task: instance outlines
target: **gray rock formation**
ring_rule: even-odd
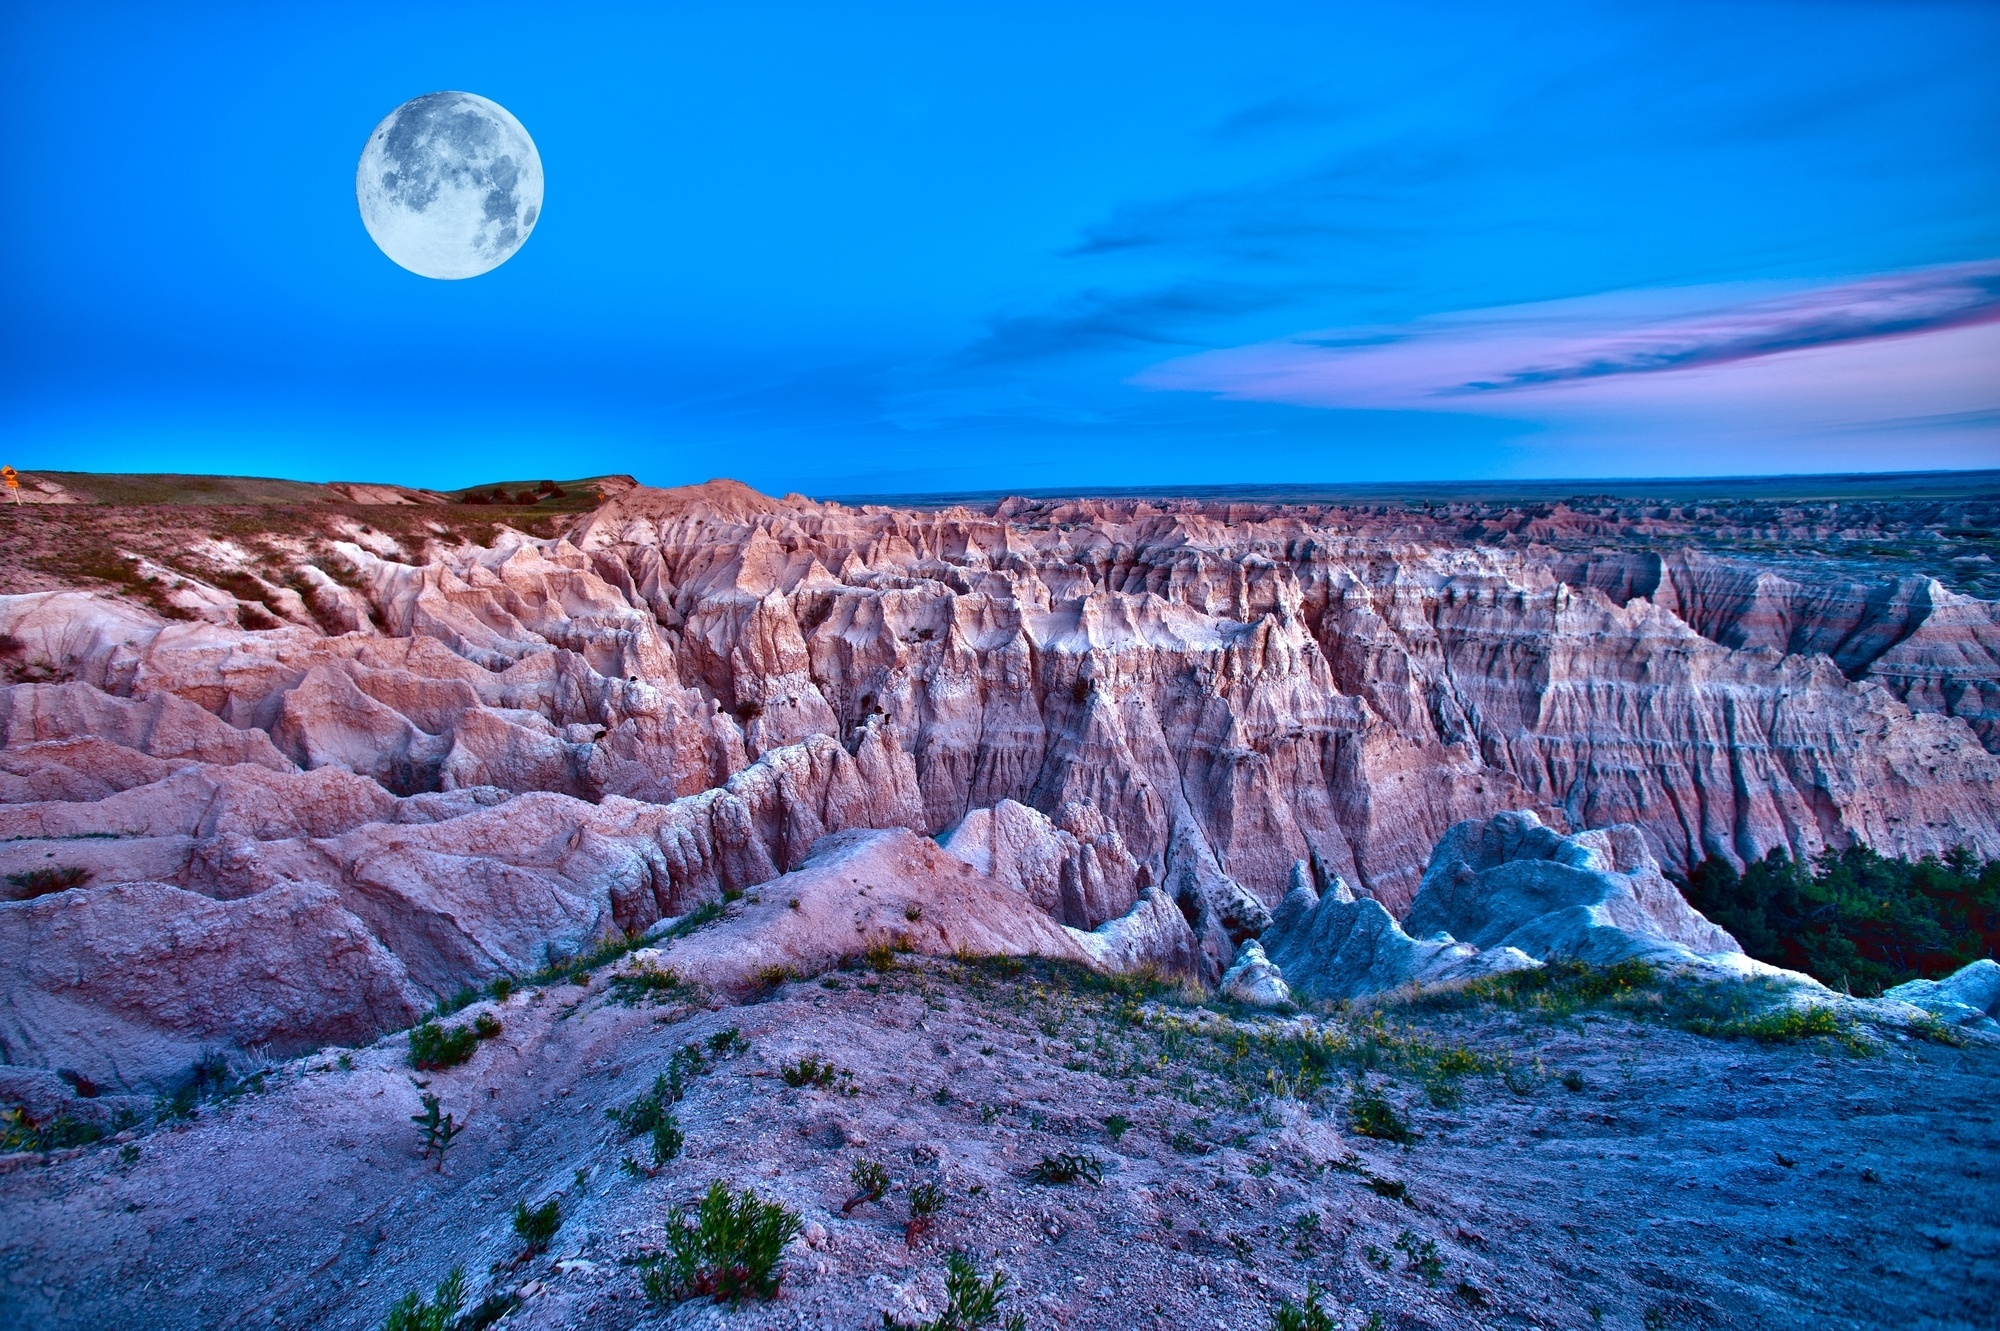
[[[1735,968],[1747,960],[1733,937],[1698,914],[1664,877],[1640,830],[1626,825],[1565,837],[1547,828],[1532,812],[1515,812],[1455,825],[1437,845],[1403,926],[1414,936],[1447,935],[1483,950],[1510,947],[1542,960],[1561,959],[1606,966],[1631,959],[1674,965],[1701,959]]]
[[[1348,999],[1417,984],[1442,984],[1541,964],[1515,949],[1503,947],[1483,952],[1446,934],[1418,939],[1405,932],[1378,900],[1356,897],[1338,878],[1322,896],[1301,873],[1275,912],[1272,925],[1263,938],[1264,950],[1295,994],[1309,999]]]
[[[1224,998],[1250,1006],[1276,1008],[1290,1006],[1291,992],[1277,967],[1271,963],[1257,939],[1246,939],[1241,945],[1233,963],[1220,979],[1219,991]]]
[[[2000,1030],[2000,964],[1988,958],[1971,963],[1939,981],[1915,980],[1888,989],[1882,997],[1912,1004],[1949,1023]]]
[[[1693,910],[1664,876],[1638,828],[1616,827],[1565,837],[1544,826],[1533,813],[1515,812],[1455,825],[1437,845],[1415,902],[1400,927],[1379,902],[1355,896],[1338,880],[1320,897],[1302,863],[1264,938],[1265,950],[1297,993],[1317,998],[1352,998],[1409,985],[1446,983],[1564,960],[1603,966],[1629,961],[1727,976],[1770,975],[1815,985],[1811,979],[1751,960],[1728,934]]]

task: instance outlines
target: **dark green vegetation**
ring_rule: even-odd
[[[733,1304],[751,1296],[768,1300],[777,1294],[781,1278],[777,1267],[784,1248],[801,1228],[798,1216],[780,1204],[761,1200],[748,1188],[735,1197],[721,1181],[715,1181],[691,1213],[678,1217],[668,1230],[668,1251],[650,1255],[642,1261],[642,1282],[647,1296],[658,1304],[670,1305],[701,1296]]]
[[[611,1001],[626,1006],[640,1006],[689,996],[693,990],[673,971],[644,963],[612,977],[610,981]]]
[[[1051,1185],[1060,1185],[1086,1181],[1098,1186],[1102,1186],[1104,1169],[1102,1161],[1092,1155],[1073,1153],[1059,1153],[1053,1156],[1045,1156],[1031,1168],[1030,1177],[1033,1181]]]
[[[1359,1135],[1406,1146],[1413,1144],[1417,1138],[1406,1117],[1381,1093],[1368,1087],[1364,1082],[1357,1082],[1349,1103],[1349,1119],[1351,1128]]]
[[[1022,1331],[1026,1324],[1024,1315],[1018,1312],[1009,1314],[1002,1323],[1000,1310],[1009,1282],[1005,1272],[997,1271],[989,1278],[981,1277],[974,1262],[963,1252],[953,1252],[947,1256],[945,1278],[946,1306],[937,1318],[922,1323],[905,1323],[884,1312],[883,1320],[884,1331],[970,1331],[999,1324],[1007,1331]]]
[[[831,1088],[844,1071],[831,1062],[808,1054],[795,1061],[782,1065],[780,1071],[786,1085],[795,1088],[813,1087]]]
[[[466,1283],[463,1268],[454,1268],[437,1287],[432,1297],[428,1299],[413,1291],[405,1294],[391,1307],[384,1325],[384,1331],[450,1331],[458,1325],[459,1314],[464,1308]]]
[[[672,1056],[666,1073],[658,1074],[650,1090],[622,1109],[608,1108],[604,1113],[629,1137],[650,1136],[653,1164],[656,1169],[678,1158],[686,1139],[672,1106],[679,1103],[696,1080],[713,1069],[717,1059],[748,1049],[738,1030],[732,1026],[711,1036],[705,1044],[690,1041]],[[628,1159],[628,1166],[637,1166]]]
[[[442,1173],[448,1150],[465,1128],[452,1113],[443,1112],[440,1097],[426,1091],[422,1096],[423,1112],[409,1117],[417,1126],[422,1157],[427,1160],[435,1154],[438,1172]]]
[[[517,1201],[513,1210],[512,1225],[515,1233],[525,1244],[529,1253],[536,1254],[545,1251],[561,1226],[560,1202],[558,1198],[552,1197],[541,1205],[530,1208],[524,1201]]]
[[[104,1132],[94,1125],[76,1120],[66,1115],[57,1115],[39,1122],[31,1118],[25,1109],[17,1108],[0,1113],[0,1152],[31,1151],[51,1151],[90,1144],[103,1138]]]
[[[6,880],[11,890],[8,897],[15,900],[28,900],[82,886],[91,879],[91,871],[83,867],[65,866],[40,868],[6,875]]]
[[[1694,868],[1683,888],[1692,906],[1735,936],[1750,956],[1812,975],[1830,986],[1871,998],[1908,979],[1937,979],[1971,962],[2000,953],[2000,860],[1982,862],[1962,847],[1941,858],[1927,857],[1914,862],[1884,857],[1863,846],[1826,852],[1808,862],[1794,861],[1777,849],[1739,875],[1726,861],[1712,857]]]
[[[433,1020],[426,1020],[410,1030],[408,1058],[411,1066],[420,1070],[439,1070],[455,1066],[469,1060],[484,1033],[477,1025],[443,1025]],[[500,1028],[495,1020],[490,1034],[497,1035]]]
[[[1296,1305],[1284,1300],[1273,1314],[1272,1331],[1336,1331],[1337,1323],[1321,1303],[1318,1288],[1308,1282],[1303,1305]]]
[[[162,1122],[191,1120],[197,1115],[198,1107],[205,1103],[231,1103],[244,1095],[261,1092],[265,1086],[265,1073],[260,1070],[240,1078],[220,1054],[211,1054],[196,1061],[191,1067],[188,1075],[169,1096],[159,1097],[155,1102],[155,1117]]]
[[[851,1169],[850,1181],[857,1191],[842,1204],[843,1214],[848,1214],[861,1205],[881,1202],[889,1188],[891,1180],[885,1167],[879,1163],[862,1158],[856,1161]]]

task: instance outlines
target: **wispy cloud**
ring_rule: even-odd
[[[1395,327],[1330,330],[1176,359],[1146,370],[1134,380],[1145,387],[1210,392],[1224,397],[1330,407],[1395,407],[1440,410],[1508,410],[1508,401],[1545,403],[1554,395],[1638,379],[1672,378],[1684,387],[1691,372],[1748,366],[1796,353],[1859,347],[2000,321],[2000,260],[1904,272],[1784,294],[1723,289],[1640,292],[1438,316]]]
[[[987,331],[954,358],[961,365],[992,365],[1120,347],[1183,347],[1204,345],[1204,339],[1189,335],[1190,329],[1213,321],[1281,306],[1291,297],[1272,287],[1220,281],[1186,281],[1130,292],[1088,290],[1073,295],[1054,308],[1026,314],[996,316],[987,320]]]

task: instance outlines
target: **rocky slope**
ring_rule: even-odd
[[[1392,918],[1410,907],[1434,844],[1458,821],[1529,808],[1558,830],[1629,824],[1660,866],[1864,841],[1890,854],[2000,850],[1996,606],[1921,578],[1800,569],[1661,542],[1662,518],[1579,519],[1575,511],[1461,513],[1181,501],[1004,501],[989,510],[849,508],[717,483],[674,492],[606,485],[589,511],[466,528],[461,507],[424,502],[180,519],[168,542],[96,504],[48,505],[8,517],[42,551],[105,523],[95,575],[115,590],[42,590],[1,597],[0,864],[21,900],[0,905],[4,1057],[118,1086],[163,1085],[207,1049],[290,1051],[391,1030],[461,986],[524,973],[806,866],[824,837],[857,828],[936,835],[1027,915],[980,928],[1049,939],[1106,968],[1151,963],[1213,980],[1283,900],[1300,862],[1316,890],[1342,879]],[[945,952],[964,942],[941,931],[908,944]]]

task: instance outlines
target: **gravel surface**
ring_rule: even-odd
[[[1645,1011],[1606,1006],[1554,1014],[1486,1004],[1441,1011],[1407,1006],[1293,1022],[1111,992],[1060,970],[906,961],[886,975],[863,970],[790,983],[752,1004],[618,1003],[606,976],[483,1004],[505,1027],[460,1068],[413,1074],[401,1035],[341,1059],[338,1049],[273,1068],[261,1091],[201,1107],[192,1122],[47,1157],[13,1156],[0,1178],[0,1324],[24,1327],[379,1327],[391,1302],[463,1265],[473,1294],[524,1293],[505,1328],[701,1326],[862,1328],[938,1315],[948,1251],[1009,1276],[1006,1303],[1032,1326],[1262,1329],[1312,1281],[1341,1327],[1990,1327],[2000,1323],[2000,1132],[1993,1109],[2000,1048],[1923,1043],[1884,1032],[1772,1045],[1700,1037]],[[651,1305],[633,1260],[662,1247],[666,1223],[715,1179],[783,1203],[803,1219],[772,1303]],[[748,1049],[704,1056],[677,1110],[687,1145],[677,1160],[649,1171],[650,1149],[605,1116],[642,1096],[682,1048],[735,1028]],[[440,1173],[417,1153],[418,1078],[466,1125]],[[527,1257],[509,1222],[513,1203],[559,1197],[563,1224],[546,1253]],[[1037,1162],[1066,1154],[1093,1157],[1103,1182],[1036,1183]],[[1372,1096],[1417,1135],[1406,1147],[1354,1131]],[[857,1160],[881,1163],[892,1182],[883,1199],[846,1206]],[[911,1187],[930,1182],[946,1197],[933,1224],[909,1233]],[[807,1056],[835,1065],[830,1085],[789,1086],[782,1070]],[[1324,1052],[1319,1075],[1298,1076],[1300,1029]]]

